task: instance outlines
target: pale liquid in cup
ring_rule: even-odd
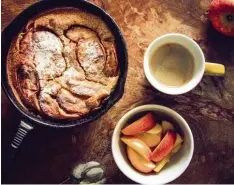
[[[191,80],[193,74],[194,64],[194,59],[191,53],[186,48],[179,44],[174,43],[171,43],[163,45],[153,52],[150,58],[150,66],[151,72],[155,79],[162,84],[169,86],[182,86]]]

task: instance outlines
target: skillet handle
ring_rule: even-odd
[[[11,143],[11,146],[14,150],[15,151],[17,150],[27,134],[28,134],[28,132],[32,130],[34,127],[31,125],[22,120],[21,120],[20,124],[13,140]]]
[[[13,165],[14,159],[20,146],[24,139],[27,135],[34,127],[30,124],[22,120],[21,120],[20,124],[13,140],[11,143],[10,149],[9,150],[8,155],[5,161],[4,162],[5,164],[3,170],[3,179],[6,180],[8,179],[10,174],[11,174],[10,171],[12,169]],[[5,181],[4,183],[6,183]]]

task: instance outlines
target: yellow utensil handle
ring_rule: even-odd
[[[206,62],[205,65],[205,75],[218,76],[224,76],[225,72],[225,68],[224,65],[220,64]]]

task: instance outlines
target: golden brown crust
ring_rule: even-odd
[[[100,107],[103,99],[110,95],[118,80],[118,63],[115,51],[115,42],[113,34],[100,17],[79,9],[71,8],[59,8],[42,13],[29,21],[25,28],[13,41],[9,51],[7,61],[9,82],[16,97],[22,105],[38,113],[43,114],[56,119],[77,118],[88,113],[94,109]]]

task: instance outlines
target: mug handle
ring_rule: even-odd
[[[205,65],[205,75],[218,76],[224,76],[225,72],[225,68],[224,65],[215,63],[206,62]]]

